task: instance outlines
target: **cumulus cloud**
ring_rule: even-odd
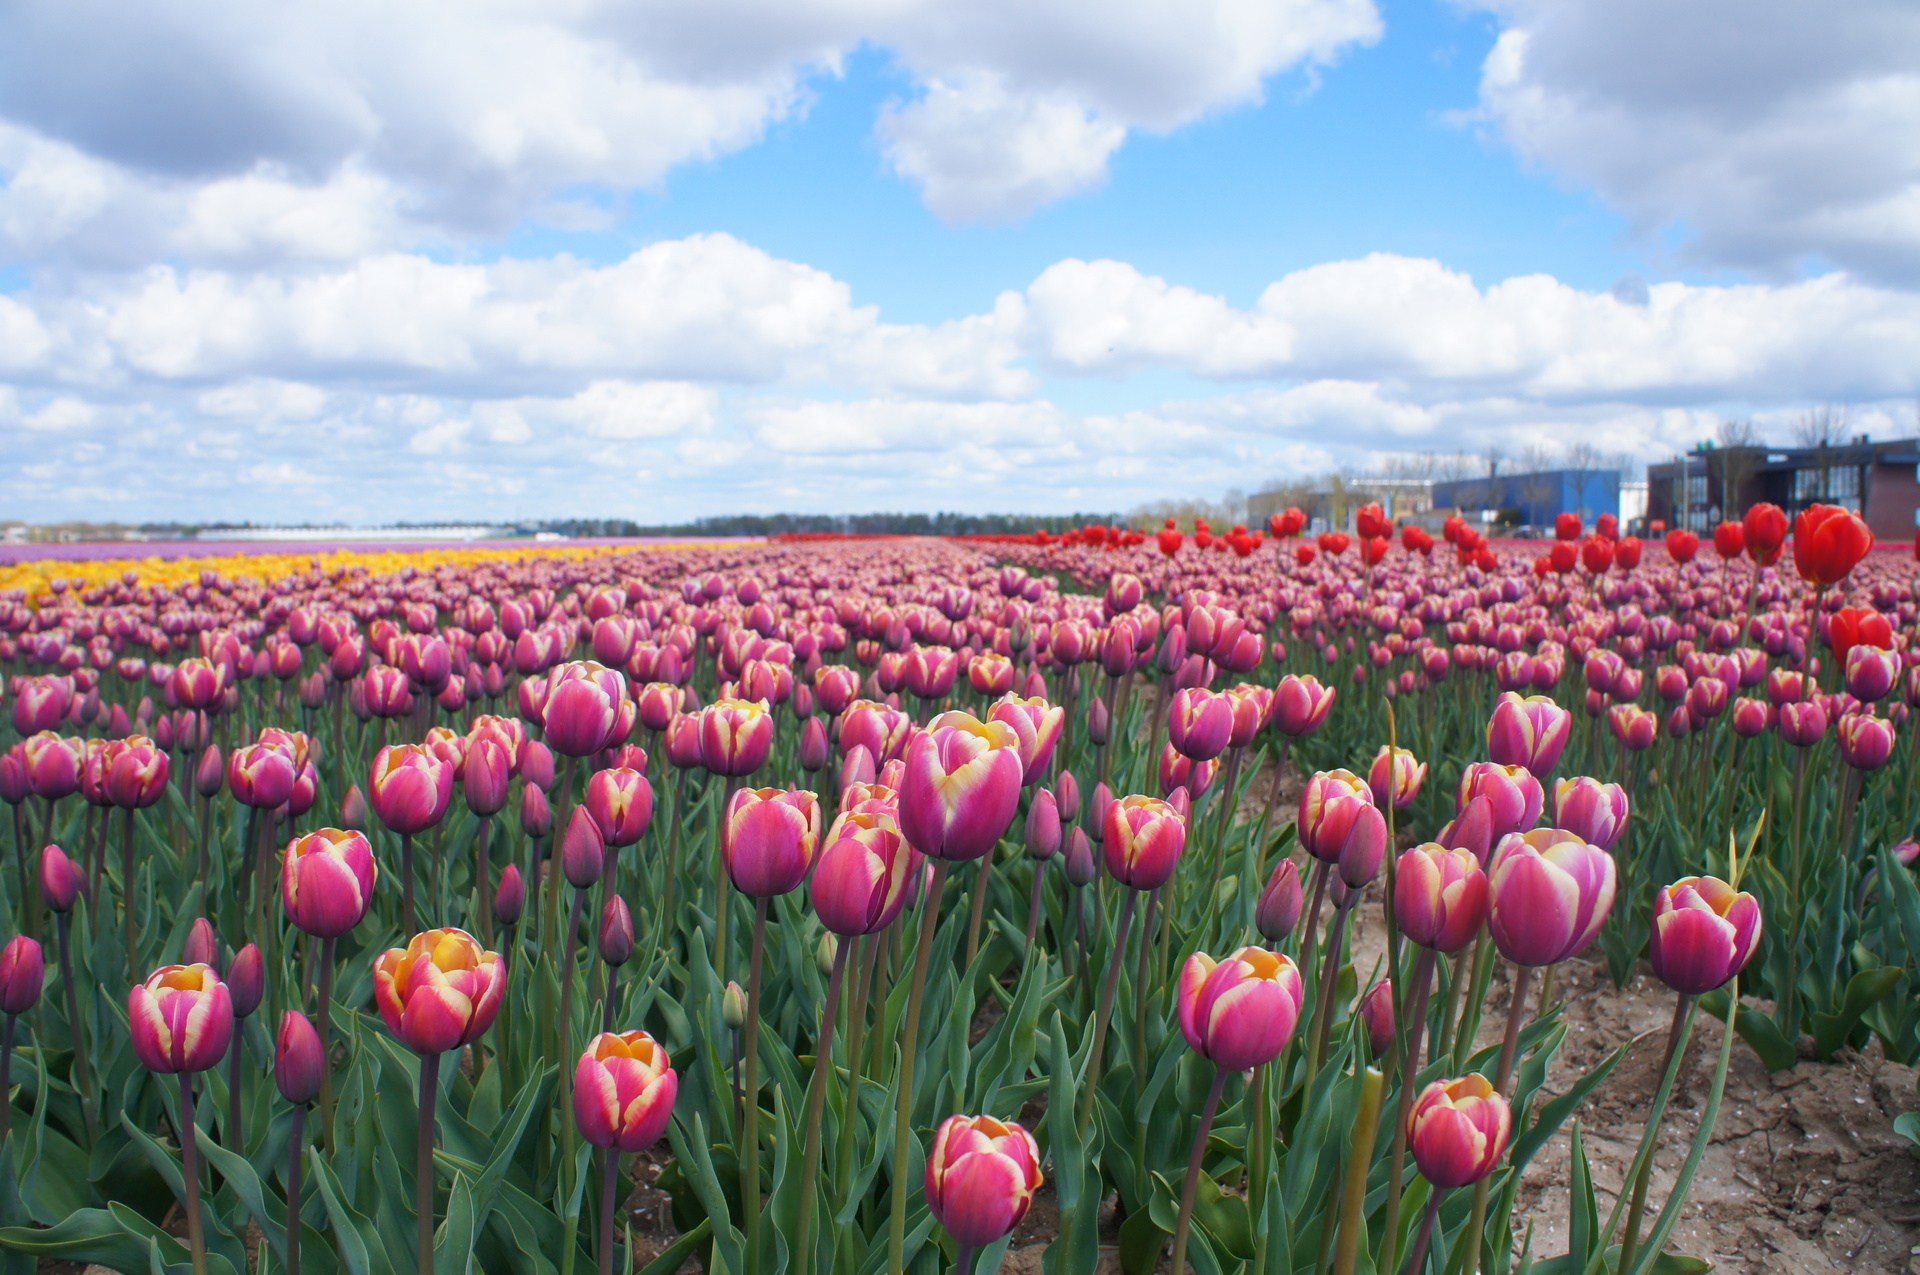
[[[1920,281],[1920,62],[1920,11],[1901,0],[1863,0],[1841,5],[1813,5],[1800,0],[1704,0],[1679,6],[1651,0],[1485,0],[1505,27],[1483,68],[1479,113],[1526,158],[1598,194],[1646,233],[1672,228],[1687,233],[1685,260],[1789,276],[1811,257],[1866,278],[1912,285]]]

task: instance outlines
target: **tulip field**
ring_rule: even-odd
[[[571,1275],[588,1272],[844,1275],[1000,1271],[1020,1228],[1048,1274],[1683,1273],[1710,1268],[1675,1232],[1720,1117],[1736,1049],[1775,1073],[1872,1049],[1897,1065],[1920,1063],[1920,888],[1916,890],[1920,572],[1844,509],[1759,506],[1703,543],[1685,530],[1650,544],[1564,516],[1554,542],[1492,544],[1457,517],[1437,536],[1362,508],[1355,532],[1306,536],[1297,510],[1256,531],[1105,529],[999,538],[798,538],[773,542],[29,562],[0,569],[0,932],[0,1259],[11,1272],[51,1259],[156,1275]],[[1564,1068],[1574,960],[1621,985],[1651,977],[1665,1026]],[[1618,1189],[1597,1196],[1583,1122],[1632,1056],[1658,1081],[1631,1127],[1604,1131],[1634,1148]],[[1547,1202],[1566,1251],[1541,1252],[1517,1214],[1522,1178],[1551,1143],[1569,1167]],[[1658,1136],[1706,1041],[1695,1133]]]

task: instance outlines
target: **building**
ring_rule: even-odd
[[[1551,528],[1560,513],[1576,513],[1588,524],[1603,514],[1620,515],[1621,477],[1619,471],[1566,469],[1517,474],[1506,474],[1434,483],[1430,503],[1435,512],[1457,510],[1465,517],[1506,527],[1542,530]]]
[[[1904,541],[1913,536],[1920,521],[1920,438],[1875,442],[1862,435],[1848,442],[1814,448],[1716,447],[1705,443],[1673,462],[1648,466],[1647,524],[1653,532],[1683,526],[1705,535],[1722,520],[1740,518],[1749,507],[1764,502],[1776,504],[1792,516],[1813,503],[1837,504],[1861,515],[1881,541]]]
[[[1352,531],[1355,512],[1367,504],[1379,504],[1387,515],[1398,522],[1421,521],[1421,516],[1432,510],[1432,483],[1427,479],[1358,477],[1348,480],[1336,475],[1310,487],[1282,487],[1254,493],[1246,498],[1247,526],[1264,527],[1272,516],[1298,506],[1309,518],[1308,531],[1315,533],[1331,530]]]

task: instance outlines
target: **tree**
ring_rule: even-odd
[[[1741,492],[1757,467],[1756,449],[1763,443],[1759,430],[1750,420],[1724,420],[1718,426],[1717,435],[1719,446],[1716,457],[1720,470],[1721,504],[1726,518],[1737,519],[1743,515],[1746,507]]]
[[[1815,464],[1801,473],[1812,476],[1804,491],[1800,480],[1796,480],[1796,496],[1810,502],[1825,502],[1829,494],[1829,467],[1826,452],[1844,440],[1849,412],[1844,406],[1824,404],[1801,414],[1794,424],[1794,437],[1798,446],[1815,452]]]

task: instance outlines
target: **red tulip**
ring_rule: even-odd
[[[1793,555],[1796,569],[1803,579],[1819,587],[1830,586],[1845,578],[1873,547],[1874,535],[1859,516],[1837,506],[1815,504],[1800,513],[1794,522]]]

